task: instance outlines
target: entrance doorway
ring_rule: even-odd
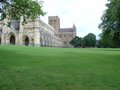
[[[15,36],[13,35],[11,35],[10,40],[10,44],[15,45]]]
[[[1,37],[0,39],[0,45],[1,43]]]
[[[27,36],[25,39],[25,45],[28,46],[29,44],[29,38]]]

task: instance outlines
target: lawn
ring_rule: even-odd
[[[87,49],[79,48],[47,48],[35,47],[15,46],[0,46],[0,90],[120,90],[120,49],[109,49],[85,48]]]

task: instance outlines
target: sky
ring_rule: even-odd
[[[107,0],[42,0],[44,1],[43,6],[43,10],[48,13],[43,17],[40,18],[45,22],[48,23],[48,16],[59,16],[60,20],[61,29],[62,28],[68,28],[73,26],[73,24],[75,24],[77,28],[77,36],[82,37],[83,37],[89,33],[94,33],[96,35],[97,39],[99,39],[99,35],[101,32],[101,30],[99,30],[98,26],[101,22],[101,18],[106,8],[105,5],[107,2]]]

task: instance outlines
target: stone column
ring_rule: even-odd
[[[45,44],[44,32],[43,34],[42,32],[42,38],[43,42],[42,40],[42,46],[46,45]]]
[[[22,23],[23,21],[23,15],[20,20],[20,27],[19,25],[20,28],[18,38],[18,43],[19,45],[23,45],[23,36],[22,38],[23,34],[24,27]]]
[[[1,44],[5,44],[5,38],[4,34],[1,34]]]
[[[1,44],[8,44],[6,43],[6,39],[5,35],[7,35],[8,29],[7,25],[8,23],[8,19],[6,17],[3,21],[2,31],[1,38]]]
[[[19,45],[19,34],[16,34],[15,32],[15,44],[18,45]]]
[[[41,45],[40,40],[40,34],[39,29],[35,29],[34,38],[34,46],[40,46]]]

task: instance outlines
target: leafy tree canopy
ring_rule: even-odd
[[[101,19],[102,21],[102,22],[99,26],[100,29],[102,29],[101,40],[105,43],[104,41],[107,41],[105,40],[110,41],[108,40],[106,39],[109,39],[109,37],[112,41],[112,43],[111,42],[108,44],[108,41],[107,44],[111,46],[112,46],[114,45],[110,45],[113,44],[115,45],[113,46],[116,47],[120,47],[120,0],[108,0],[108,3],[106,5],[107,8],[104,13]]]
[[[90,33],[84,37],[82,41],[83,47],[95,47],[96,43],[96,36],[92,33]]]
[[[75,47],[95,47],[96,45],[96,36],[92,33],[90,33],[83,38],[81,38],[77,36],[74,38],[72,39],[74,40],[69,41],[71,42],[69,43]]]
[[[72,45],[75,47],[80,47],[82,44],[82,38],[80,38],[77,36],[71,40],[70,43]]]
[[[26,18],[32,18],[34,20],[37,16],[42,15],[43,16],[45,14],[42,9],[42,1],[38,2],[37,0],[0,0],[0,9],[1,17],[2,21],[7,15],[9,19],[17,20],[20,19],[21,16],[23,16],[24,20],[23,22],[27,21],[26,20]]]

